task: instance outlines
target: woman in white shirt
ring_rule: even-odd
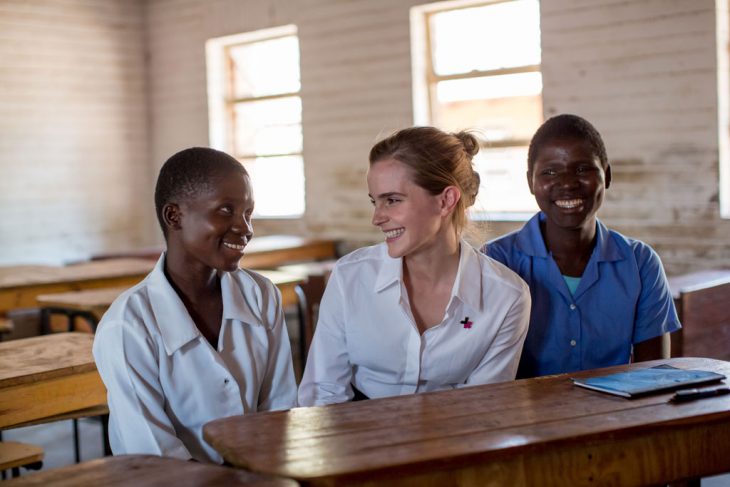
[[[259,411],[290,408],[296,403],[296,388],[287,333],[281,306],[280,293],[272,283],[259,274],[239,268],[239,262],[252,235],[251,218],[254,202],[248,174],[238,161],[224,153],[206,148],[190,148],[175,154],[162,166],[155,191],[155,203],[167,246],[154,269],[143,281],[121,295],[103,317],[97,330],[93,350],[98,369],[108,391],[110,442],[114,454],[148,454],[222,463],[222,457],[203,440],[203,424],[218,418]]]
[[[298,395],[300,406],[309,406],[343,402],[356,398],[374,398],[447,389],[514,379],[530,315],[530,299],[528,286],[511,270],[477,251],[461,238],[467,208],[473,204],[479,188],[479,176],[472,168],[472,159],[479,149],[477,140],[468,133],[447,134],[433,127],[415,127],[402,130],[376,144],[371,151],[367,183],[374,210],[372,221],[384,234],[385,242],[358,250],[340,259],[332,273],[321,303],[318,323]]]

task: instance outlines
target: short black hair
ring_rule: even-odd
[[[169,158],[162,166],[157,179],[154,197],[157,217],[164,235],[168,236],[162,213],[164,206],[169,203],[187,200],[210,188],[211,179],[216,176],[225,174],[231,170],[239,171],[247,176],[247,172],[239,161],[224,152],[205,147],[192,147],[178,152]]]
[[[540,150],[544,145],[551,141],[558,140],[580,140],[589,143],[594,153],[599,159],[604,169],[608,166],[608,160],[605,145],[599,132],[592,124],[582,117],[572,114],[562,114],[550,118],[541,125],[533,136],[529,146],[528,155],[528,172],[531,172]]]

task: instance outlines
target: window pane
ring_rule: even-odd
[[[524,141],[529,140],[542,121],[541,73],[522,73],[509,75],[484,77],[460,80],[443,81],[436,84],[435,102],[432,107],[432,116],[434,125],[453,131],[468,128],[478,129],[486,141],[493,142],[516,140]]]
[[[539,4],[538,0],[521,0],[478,7],[443,12],[432,15],[430,24],[434,71],[438,75],[446,75],[460,73],[467,73],[473,70],[490,70],[536,64],[541,62],[540,47]]]
[[[506,148],[482,149],[475,158],[474,162],[481,179],[481,185],[477,200],[472,210],[474,217],[480,213],[502,213],[515,212],[534,213],[538,208],[533,196],[529,191],[526,178],[527,164],[527,147],[510,147]]]
[[[295,35],[247,44],[242,44],[230,47],[229,53],[232,65],[233,89],[232,98],[245,98],[296,92],[300,91],[299,52],[298,39]]]
[[[265,217],[294,217],[303,215],[305,202],[303,161],[301,156],[288,156],[267,158],[245,159],[243,163],[250,175],[254,191],[255,205],[254,217],[260,216]]]
[[[234,122],[235,144],[234,151],[237,156],[243,156],[298,153],[302,151],[301,102],[298,96],[234,104]]]

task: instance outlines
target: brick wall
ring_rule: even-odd
[[[49,0],[1,0],[0,5],[0,264],[34,261],[56,261],[81,259],[93,252],[138,245],[146,238],[139,223],[148,210],[150,176],[147,131],[143,13],[141,1]]]

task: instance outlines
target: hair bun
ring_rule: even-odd
[[[471,133],[466,131],[460,131],[454,135],[460,140],[463,146],[465,151],[470,157],[474,157],[479,151],[480,147],[479,142],[475,136]]]

